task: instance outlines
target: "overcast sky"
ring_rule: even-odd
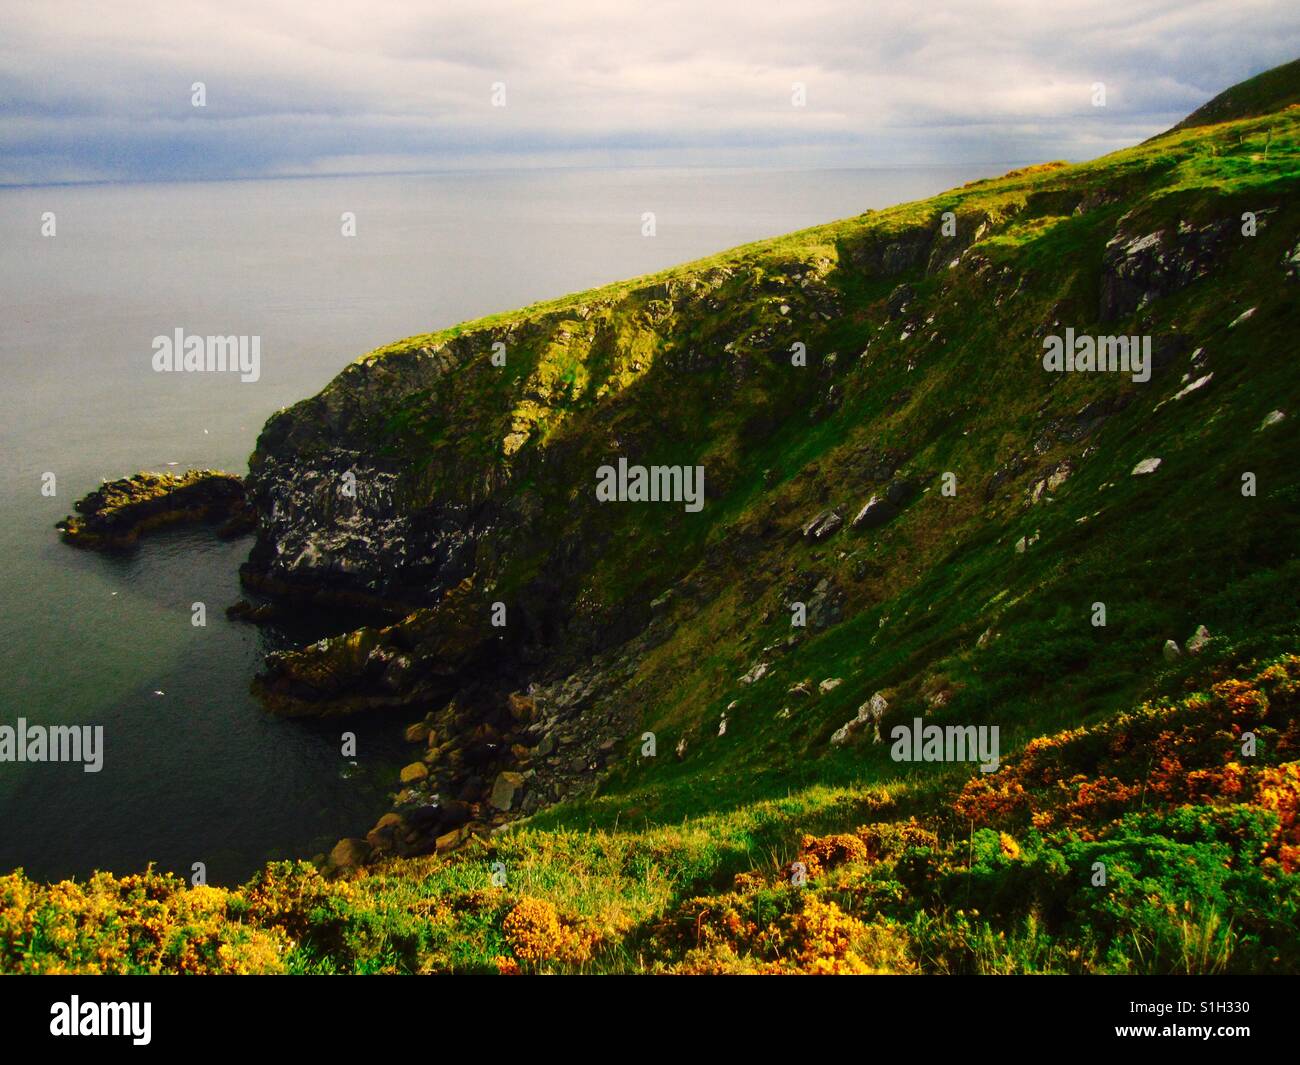
[[[0,184],[93,180],[152,180],[481,167],[616,165],[737,165],[781,168],[1090,158],[1141,139],[1169,126],[1226,85],[1300,55],[1297,0],[1125,0],[1121,3],[1066,0],[442,0],[430,3],[379,0],[110,0],[0,0]],[[205,83],[206,107],[191,105],[194,82]],[[1095,82],[1106,84],[1106,107],[1092,106]],[[806,85],[806,107],[791,102],[794,83]],[[505,107],[493,106],[493,83],[505,83]]]

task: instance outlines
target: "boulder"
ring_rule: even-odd
[[[823,578],[818,583],[807,604],[808,612],[807,616],[808,628],[814,631],[820,631],[837,624],[843,619],[843,593],[827,579]]]
[[[401,771],[400,776],[400,782],[404,785],[414,784],[427,779],[429,772],[427,766],[421,762],[413,762],[404,767]]]
[[[440,812],[440,825],[444,828],[463,825],[471,820],[473,812],[469,803],[461,800],[448,800],[441,805]]]
[[[513,719],[517,722],[526,723],[532,719],[535,711],[535,701],[532,697],[522,693],[513,693],[508,696],[508,708]]]
[[[1131,472],[1133,476],[1137,476],[1148,475],[1157,471],[1163,460],[1158,457],[1149,457],[1140,461],[1136,464]]]
[[[399,838],[404,834],[407,827],[402,816],[394,812],[390,812],[383,815],[365,837],[367,844],[375,851],[391,850]]]
[[[891,319],[896,319],[902,316],[915,298],[915,290],[911,285],[904,283],[892,290],[886,302],[887,308]]]
[[[914,487],[909,481],[900,479],[889,484],[885,491],[886,501],[896,507],[900,507],[913,495]]]
[[[1188,654],[1195,656],[1199,654],[1204,648],[1211,638],[1211,635],[1204,625],[1198,625],[1193,635],[1186,643],[1185,648]]]
[[[492,787],[489,799],[491,806],[504,812],[511,810],[524,786],[525,780],[522,774],[510,771],[502,771],[497,777]]]
[[[428,801],[428,796],[417,796],[416,802],[412,805],[403,808],[401,816],[405,826],[417,832],[426,832],[437,826],[441,822],[443,815],[443,809],[438,803]]]
[[[858,709],[858,721],[871,724],[873,731],[873,743],[882,743],[880,724],[884,714],[888,707],[888,702],[883,693],[878,691],[874,693],[870,700]]]
[[[404,733],[404,740],[409,743],[419,743],[426,742],[431,730],[427,722],[421,721],[407,727]]]
[[[858,709],[855,718],[846,723],[833,733],[830,739],[831,746],[840,746],[864,727],[870,725],[873,733],[873,743],[881,743],[880,722],[887,707],[888,703],[882,692],[876,692],[871,699],[861,705]]]
[[[365,840],[357,838],[345,838],[338,841],[329,854],[327,861],[330,868],[336,870],[346,870],[361,866],[370,855],[371,847]]]
[[[445,853],[453,849],[463,841],[468,834],[464,827],[460,827],[451,830],[437,837],[435,844],[435,851],[439,854]]]
[[[1017,542],[1015,546],[1016,553],[1024,553],[1028,547],[1032,546],[1040,540],[1040,532],[1036,529],[1033,535],[1026,537],[1021,537]]]
[[[873,494],[852,521],[851,525],[852,529],[864,529],[877,527],[884,524],[893,518],[899,513],[898,506],[884,497]]]
[[[802,533],[804,537],[818,542],[828,537],[838,530],[843,525],[843,518],[839,513],[833,510],[823,510],[816,515],[802,527]]]
[[[1169,662],[1177,661],[1182,655],[1181,651],[1177,643],[1171,639],[1167,639],[1164,645],[1162,652],[1164,659]]]

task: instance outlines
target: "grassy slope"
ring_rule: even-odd
[[[625,691],[658,737],[659,758],[626,757],[591,799],[547,810],[481,850],[382,866],[341,884],[280,866],[233,895],[107,880],[57,896],[19,879],[6,882],[0,926],[4,968],[95,965],[204,969],[758,968],[983,971],[1294,969],[1296,882],[1286,840],[1295,794],[1261,767],[1244,787],[1152,794],[1135,803],[1079,802],[1079,815],[1035,823],[1051,805],[976,818],[960,800],[970,767],[900,767],[870,743],[829,748],[828,738],[876,689],[888,691],[893,719],[1000,725],[1004,752],[1067,728],[1097,727],[1146,700],[1260,672],[1251,662],[1297,649],[1297,533],[1295,287],[1282,268],[1297,239],[1298,130],[1293,110],[1187,128],[1083,166],[1039,168],[722,254],[706,261],[391,345],[364,358],[372,367],[419,352],[449,352],[462,366],[430,392],[395,395],[364,424],[374,446],[404,457],[412,496],[474,497],[489,466],[510,466],[513,493],[536,492],[554,533],[599,544],[573,595],[599,621],[676,587],[672,637],[648,654]],[[1112,325],[1098,322],[1101,255],[1119,226],[1130,236],[1242,216],[1272,210],[1254,238],[1233,237],[1213,274]],[[630,442],[654,462],[703,461],[720,493],[694,520],[673,508],[584,508],[572,486]],[[1179,334],[1189,342],[1170,368],[1143,386],[1104,375],[1046,378],[1036,333],[1055,321],[1081,332]],[[888,526],[810,544],[797,527],[827,505],[850,517],[874,488],[862,469],[886,461],[923,489]],[[936,224],[951,209],[965,234],[986,225],[957,268],[876,270],[872,250]],[[790,630],[785,603],[813,576],[841,589],[843,621],[803,638],[750,688],[736,680]],[[177,949],[113,945],[103,913],[132,913],[153,892]],[[499,588],[523,594],[547,558],[503,545],[483,564]],[[860,835],[803,848],[822,868],[809,887],[792,888],[783,872],[805,833],[843,833],[875,824]],[[1129,856],[1111,892],[1083,892],[1096,846],[1109,839]],[[1203,767],[1221,767],[1236,756],[1222,720],[1190,725]],[[1083,440],[1061,431],[1084,405],[1122,396],[1129,404]],[[1218,637],[1200,658],[1163,663],[1159,648],[1203,623]],[[1029,484],[1067,458],[1075,471],[1047,501],[1027,502]],[[797,681],[843,678],[829,694],[804,700],[785,695]],[[1193,872],[1182,878],[1137,856],[1167,848]],[[904,281],[916,290],[907,315],[891,319],[885,300]],[[1284,681],[1270,730],[1285,737],[1294,694]],[[1183,374],[1212,372],[1208,387],[1174,402]],[[548,481],[537,474],[543,454],[582,474]],[[793,338],[808,344],[809,367],[792,370],[783,355]],[[1130,477],[1134,462],[1154,454],[1164,461],[1154,477]],[[495,339],[510,350],[505,375],[486,362]],[[1015,457],[1025,467],[989,490],[990,474]],[[100,915],[65,934],[58,912]],[[1261,762],[1284,766],[1295,749],[1273,744]],[[1241,472],[1257,474],[1258,496],[1241,497]],[[941,472],[957,474],[957,496],[940,496]],[[1088,623],[1096,601],[1108,604],[1105,629]],[[490,862],[503,861],[508,886],[491,885]],[[1080,755],[1084,781],[1111,777]],[[1281,426],[1257,429],[1272,409],[1289,412]],[[839,405],[810,418],[833,384]],[[1114,821],[1140,807],[1156,821]]]
[[[1226,90],[1206,103],[1173,128],[1174,132],[1194,127],[1217,124],[1239,119],[1264,115],[1300,103],[1300,59],[1257,75]]]

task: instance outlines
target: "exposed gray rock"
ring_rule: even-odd
[[[915,487],[910,481],[903,479],[898,479],[889,484],[885,492],[885,500],[895,507],[900,508],[915,493]]]
[[[1294,280],[1300,279],[1300,242],[1298,242],[1294,248],[1288,253],[1284,255],[1283,264],[1287,279]]]
[[[896,287],[890,294],[886,302],[888,312],[891,319],[896,319],[902,316],[915,298],[915,291],[911,285],[903,284]]]
[[[877,527],[884,524],[899,514],[899,508],[887,499],[874,493],[851,522],[852,529],[867,529]]]
[[[827,538],[839,529],[843,523],[843,517],[832,508],[819,513],[802,527],[802,533],[804,537],[817,541]]]
[[[845,249],[845,257],[850,264],[870,276],[893,277],[926,263],[938,226],[919,225],[895,234],[893,240],[883,241],[873,233],[858,242],[851,242]]]
[[[839,623],[843,618],[843,593],[828,579],[823,578],[818,583],[807,604],[808,610],[807,615],[808,627],[814,631],[820,631]]]
[[[1215,377],[1212,371],[1187,384],[1171,397],[1158,403],[1154,409],[1158,410],[1169,402],[1179,401],[1205,387]]]
[[[1163,230],[1135,235],[1119,231],[1109,242],[1103,256],[1101,287],[1100,318],[1104,323],[1119,319],[1210,274],[1224,255],[1227,239],[1233,227],[1232,220],[1220,220],[1200,227],[1181,222],[1175,231]]]
[[[884,714],[888,707],[888,703],[882,692],[878,691],[866,702],[859,707],[855,718],[843,725],[832,734],[830,741],[831,745],[836,746],[842,745],[858,732],[868,725],[872,729],[872,743],[881,743],[880,724]]]
[[[1203,625],[1198,625],[1192,637],[1190,637],[1185,646],[1187,653],[1193,656],[1199,655],[1211,638],[1211,636],[1207,628]]]
[[[674,591],[669,589],[651,602],[651,611],[655,614],[660,614],[666,611],[674,597]]]

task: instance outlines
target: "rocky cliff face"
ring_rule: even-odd
[[[107,552],[132,548],[141,536],[164,526],[205,522],[215,524],[221,537],[237,537],[250,531],[256,517],[246,501],[245,487],[237,476],[214,470],[191,470],[181,475],[147,472],[105,483],[75,503],[77,514],[57,523],[66,543]]]
[[[452,355],[414,352],[388,363],[353,364],[320,396],[271,417],[250,463],[249,495],[259,514],[258,541],[244,574],[251,583],[282,595],[333,593],[345,602],[373,601],[401,614],[404,608],[435,603],[440,592],[470,573],[474,533],[469,507],[452,503],[414,506],[404,476],[411,464],[376,453],[373,412],[429,389],[456,365]]]
[[[422,725],[424,750],[401,795],[410,811],[455,793],[466,809],[390,825],[369,845],[428,850],[439,838],[590,790],[603,772],[642,773],[641,731],[656,734],[661,753],[703,773],[726,759],[720,741],[813,754],[874,690],[895,684],[890,713],[957,712],[968,646],[1020,626],[1067,660],[1079,653],[1054,602],[1126,596],[1127,550],[1154,551],[1168,596],[1147,592],[1133,639],[1185,622],[1191,596],[1229,596],[1231,564],[1163,536],[1162,514],[1220,529],[1222,514],[1194,519],[1247,470],[1269,472],[1271,493],[1222,534],[1266,568],[1282,565],[1296,471],[1282,461],[1283,438],[1259,428],[1292,425],[1297,379],[1281,349],[1294,336],[1297,154],[1293,113],[1179,133],[1089,165],[1034,167],[934,198],[737,250],[699,264],[389,346],[350,366],[319,395],[271,418],[250,463],[249,497],[258,514],[258,541],[243,575],[250,586],[287,603],[364,607],[389,621],[271,659],[256,688],[273,711],[323,715],[396,708]],[[1048,373],[1042,341],[1069,328],[1079,335],[1149,335],[1156,355],[1149,382],[1118,373]],[[631,465],[704,468],[705,506],[597,499],[598,470],[623,458]],[[1165,456],[1159,504],[1129,475],[1136,461]],[[987,714],[992,703],[967,697],[966,713]],[[1133,668],[1134,649],[1108,651]]]

